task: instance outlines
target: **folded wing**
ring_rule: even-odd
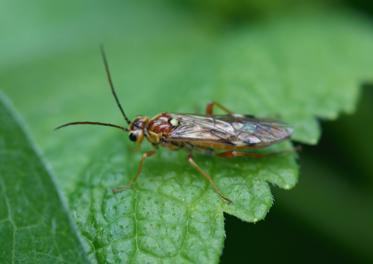
[[[172,141],[187,141],[193,144],[193,141],[204,142],[215,144],[221,144],[240,147],[251,146],[264,147],[280,141],[289,138],[292,133],[292,129],[286,124],[275,120],[259,119],[250,116],[238,115],[226,115],[206,116],[190,114],[173,114],[172,118],[178,119],[178,126],[174,128],[172,132],[168,135],[167,140]]]

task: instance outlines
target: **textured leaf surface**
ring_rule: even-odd
[[[341,112],[351,112],[357,99],[359,82],[372,77],[373,61],[369,55],[373,44],[371,25],[349,13],[339,12],[304,12],[253,22],[235,27],[213,24],[198,15],[181,11],[175,7],[152,6],[148,3],[138,6],[117,4],[93,5],[84,17],[69,13],[69,24],[52,16],[56,11],[47,6],[47,18],[53,21],[47,28],[35,27],[42,32],[53,27],[56,38],[48,38],[48,54],[37,41],[33,50],[37,64],[21,60],[19,54],[26,54],[27,48],[15,46],[5,57],[15,67],[0,70],[0,77],[9,88],[8,92],[25,114],[39,142],[45,150],[58,174],[59,181],[70,198],[74,213],[93,261],[102,262],[117,262],[122,259],[143,262],[217,262],[222,249],[224,237],[223,212],[231,213],[243,220],[254,222],[264,218],[273,202],[268,182],[284,188],[292,188],[297,181],[298,172],[294,153],[260,160],[243,159],[227,160],[197,156],[196,161],[209,172],[225,194],[235,202],[231,206],[224,205],[203,179],[186,164],[185,153],[171,153],[163,151],[147,161],[142,174],[134,189],[114,196],[110,188],[126,183],[135,171],[140,156],[128,142],[126,136],[114,131],[91,127],[82,127],[51,134],[50,129],[61,122],[85,119],[109,121],[119,117],[109,92],[95,43],[104,39],[118,92],[130,116],[141,114],[153,115],[162,111],[181,112],[201,112],[208,101],[217,100],[236,112],[275,117],[286,120],[296,128],[295,139],[307,143],[316,143],[320,133],[316,118],[334,118]],[[286,142],[274,149],[290,148],[290,143]],[[24,87],[28,88],[26,97]]]
[[[12,109],[0,93],[0,235],[0,258],[2,263],[86,263],[83,251],[77,236],[76,230],[72,226],[66,209],[63,205],[51,177],[29,139],[23,130]]]
[[[184,153],[169,153],[165,151],[159,152],[160,157],[150,159],[145,166],[141,179],[133,189],[113,196],[110,188],[128,182],[134,171],[138,159],[128,147],[120,143],[121,136],[104,143],[104,147],[99,147],[100,154],[94,158],[80,177],[81,181],[72,197],[73,204],[79,224],[91,250],[91,254],[101,261],[117,262],[121,259],[142,263],[141,259],[147,259],[151,262],[162,260],[169,263],[192,262],[196,263],[217,262],[221,251],[224,237],[223,220],[223,211],[236,215],[244,220],[255,222],[264,217],[272,203],[272,199],[269,187],[265,180],[278,184],[283,187],[288,188],[295,183],[296,167],[292,155],[266,159],[259,162],[249,162],[244,159],[232,163],[231,160],[216,160],[212,158],[199,158],[200,164],[213,175],[216,182],[234,203],[230,206],[223,204],[209,186],[192,168],[187,167]],[[133,164],[123,170],[123,164]]]

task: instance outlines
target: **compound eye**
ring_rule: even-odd
[[[134,142],[138,141],[137,140],[137,136],[133,133],[130,133],[129,135],[129,139]]]

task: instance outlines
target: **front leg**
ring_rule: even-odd
[[[130,188],[136,181],[141,173],[142,169],[145,159],[154,155],[155,153],[156,155],[156,150],[152,150],[144,153],[143,154],[139,164],[137,172],[134,177],[130,180],[128,184],[120,186],[114,189],[112,189],[113,193],[117,193],[125,190]]]

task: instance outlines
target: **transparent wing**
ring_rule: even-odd
[[[292,134],[292,129],[284,123],[275,120],[263,119],[258,119],[250,116],[238,115],[222,115],[208,116],[189,114],[172,114],[172,117],[178,119],[178,126],[171,132],[167,138],[167,140],[174,141],[187,141],[191,142],[196,141],[203,141],[212,143],[217,143],[235,146],[262,146],[269,145],[287,138]]]

